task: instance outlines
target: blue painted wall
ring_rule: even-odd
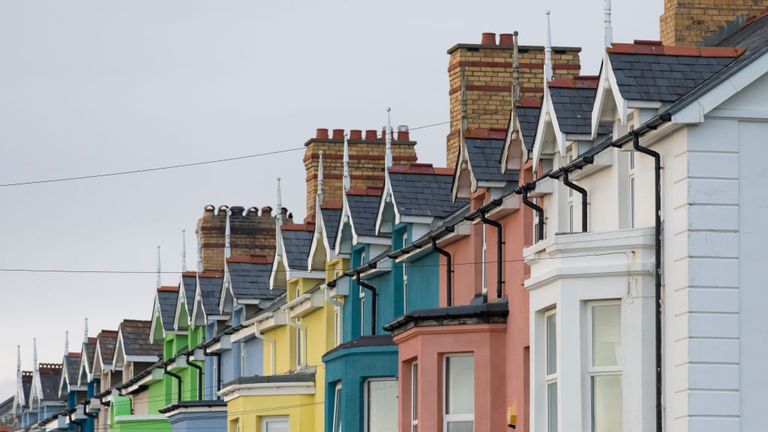
[[[180,413],[169,418],[173,432],[199,432],[203,431],[218,432],[222,432],[226,431],[227,421],[227,414],[226,410],[216,412]]]
[[[439,275],[441,270],[444,271],[444,268],[440,267],[439,255],[434,252],[430,253],[412,263],[408,269],[408,277],[409,281],[407,299],[407,310],[409,311],[439,307]]]

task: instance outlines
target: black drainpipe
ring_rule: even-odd
[[[430,236],[431,245],[434,251],[446,258],[446,306],[452,306],[452,275],[453,271],[452,266],[452,258],[451,254],[437,245],[437,240],[434,236]]]
[[[479,213],[480,217],[480,221],[484,224],[492,226],[496,228],[497,236],[497,281],[496,294],[498,299],[502,298],[503,294],[502,288],[503,284],[502,276],[503,272],[503,234],[502,225],[498,222],[487,218],[485,210]]]
[[[181,402],[182,400],[182,378],[181,376],[169,371],[168,369],[168,365],[166,364],[163,369],[165,375],[166,375],[170,376],[177,381],[177,396],[178,394],[177,402]]]
[[[186,357],[187,359],[187,364],[192,368],[197,370],[197,400],[203,400],[203,371],[202,367],[196,364],[192,361],[190,359],[192,352],[188,352]]]
[[[528,190],[535,190],[535,183],[529,183],[521,187],[522,196],[522,200],[524,204],[536,212],[538,220],[537,235],[535,242],[541,241],[544,237],[544,212],[542,208],[533,202],[529,200],[528,195]]]
[[[371,335],[376,335],[376,331],[377,307],[377,289],[373,286],[362,280],[361,280],[359,270],[354,274],[356,274],[356,281],[358,285],[372,292],[372,306],[371,329]]]
[[[84,426],[82,422],[82,420],[76,420],[72,418],[72,414],[74,413],[69,413],[67,416],[67,418],[71,424],[73,424],[77,425],[80,431],[82,431],[84,430]]]
[[[581,195],[582,226],[582,232],[588,232],[588,195],[587,190],[575,184],[570,181],[568,171],[564,171],[562,179],[564,185],[577,192]]]
[[[662,384],[662,284],[661,269],[662,263],[661,259],[662,233],[661,204],[661,157],[659,153],[649,149],[640,145],[640,134],[633,129],[631,131],[634,150],[654,158],[655,204],[655,266],[654,270],[655,276],[655,344],[656,356],[655,360],[656,364],[656,423],[657,431],[663,431]]]
[[[98,414],[93,414],[89,413],[87,409],[89,404],[89,401],[87,400],[82,403],[83,407],[83,411],[85,416],[94,420],[98,418]]]
[[[214,353],[208,352],[208,347],[206,346],[203,352],[205,356],[216,357],[216,367],[217,371],[216,384],[215,386],[216,390],[216,399],[220,399],[220,396],[218,396],[218,393],[221,389],[221,362],[220,353]]]

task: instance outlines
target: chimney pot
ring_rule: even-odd
[[[503,33],[499,35],[499,46],[509,47],[513,47],[514,45],[514,38],[513,34]]]
[[[271,217],[272,209],[272,207],[268,206],[266,206],[261,208],[262,216],[267,217]]]
[[[496,44],[496,34],[492,32],[484,32],[486,33],[482,33],[481,44],[482,45],[486,45],[495,46]]]
[[[344,129],[333,129],[332,135],[332,139],[335,140],[343,140],[344,138]]]
[[[407,125],[399,125],[397,128],[397,141],[410,141],[409,134],[409,129]]]
[[[329,138],[329,132],[327,128],[320,128],[316,129],[316,139],[321,140],[328,140]]]
[[[350,130],[349,140],[362,140],[362,130],[358,130],[352,129],[354,130]]]
[[[232,213],[232,215],[242,215],[244,211],[245,210],[243,206],[232,206],[230,209]]]
[[[374,128],[373,130],[366,130],[365,133],[365,140],[368,141],[376,141],[377,139],[377,132]]]

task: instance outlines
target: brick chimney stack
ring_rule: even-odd
[[[344,129],[334,129],[332,134],[328,134],[328,129],[317,129],[316,136],[306,141],[304,160],[306,175],[306,221],[314,222],[315,205],[319,157],[320,151],[323,151],[323,168],[324,172],[323,201],[325,206],[341,205],[342,197],[343,158]],[[365,188],[371,186],[382,187],[384,180],[385,154],[386,148],[385,133],[378,134],[377,130],[370,129],[365,131],[361,130],[349,130],[349,164],[351,188]],[[396,132],[393,131],[392,150],[394,165],[409,165],[417,161],[415,148],[416,142],[411,140],[406,126],[399,126]]]
[[[663,45],[701,45],[706,44],[714,39],[718,39],[718,35],[725,35],[741,26],[750,16],[762,14],[768,6],[768,0],[664,0],[664,12],[660,19],[660,37]]]
[[[231,206],[230,224],[231,234],[230,239],[232,256],[243,256],[260,255],[273,256],[275,252],[275,218],[271,216],[272,207],[265,207],[260,211],[254,207],[247,209],[240,206]],[[202,266],[202,271],[217,270],[223,270],[224,264],[226,210],[225,206],[217,210],[213,205],[205,207],[203,216],[199,219],[196,230],[198,241],[201,246]]]
[[[462,123],[462,70],[464,76],[467,122],[467,128],[495,129],[506,130],[509,120],[511,107],[513,46],[512,34],[500,34],[497,42],[495,33],[483,33],[479,44],[457,44],[448,50],[449,58],[448,72],[449,76],[450,132],[447,138],[447,167],[454,167],[458,156],[459,142],[459,133]],[[519,46],[521,98],[543,98],[544,46]],[[554,78],[567,78],[579,75],[580,69],[579,56],[580,48],[553,47],[552,54]]]

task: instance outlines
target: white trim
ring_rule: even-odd
[[[130,386],[125,388],[121,390],[122,394],[130,394],[136,391],[141,387],[162,380],[164,376],[164,373],[162,369],[154,368],[149,374]]]
[[[385,177],[384,188],[379,200],[379,206],[376,217],[375,226],[375,232],[377,235],[381,233],[381,227],[383,214],[387,206],[391,204],[394,214],[393,224],[398,224],[401,217],[399,213],[394,194],[392,190],[391,181],[389,175],[389,169],[385,169]],[[385,234],[391,234],[390,232]]]
[[[171,411],[167,412],[163,414],[165,418],[169,418],[176,415],[183,413],[203,413],[226,412],[228,407],[224,406],[199,406],[179,407]]]
[[[398,386],[398,379],[395,377],[375,377],[366,379],[363,383],[363,398],[364,402],[363,407],[364,415],[363,432],[370,432],[369,423],[369,419],[370,393],[370,384],[374,382],[393,382]],[[398,394],[397,387],[395,393],[396,399]]]
[[[124,421],[137,421],[160,420],[166,420],[166,417],[163,415],[127,415],[123,416],[115,416],[114,419],[116,423]]]
[[[300,395],[308,395],[315,394],[315,382],[288,382],[286,383],[268,383],[246,384],[237,384],[226,387],[219,391],[218,395],[228,402],[239,397],[252,396]]]
[[[332,432],[342,432],[342,422],[340,416],[341,412],[342,398],[342,383],[338,381],[334,387],[334,391],[333,395],[334,399],[334,404],[332,416],[332,421],[331,426]]]
[[[450,390],[447,383],[448,376],[446,372],[448,370],[447,366],[449,358],[464,357],[471,357],[474,365],[474,353],[451,353],[443,356],[442,382],[441,412],[443,431],[448,431],[448,422],[464,422],[471,421],[473,424],[473,430],[474,432],[475,420],[474,405],[475,397],[472,398],[473,404],[473,414],[451,414],[447,413],[447,395]],[[474,373],[476,366],[472,370],[473,388],[474,386]]]

